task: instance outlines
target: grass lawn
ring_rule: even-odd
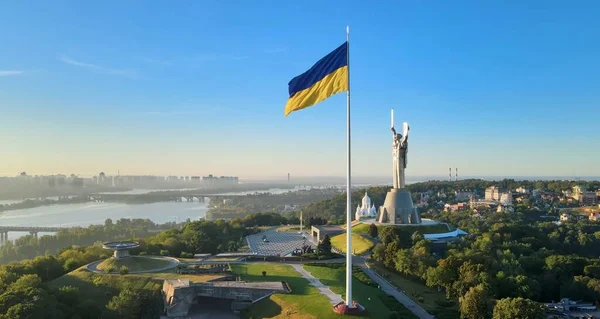
[[[137,271],[157,269],[163,268],[169,266],[171,262],[166,260],[157,259],[149,258],[138,256],[131,256],[130,258],[118,259],[113,258],[109,258],[100,263],[97,267],[99,270],[103,270],[111,266],[115,268],[114,271],[118,272],[120,267],[124,266],[128,267],[130,272]]]
[[[383,265],[376,263],[370,263],[371,268],[376,271],[385,278],[396,286],[403,290],[406,295],[412,299],[418,304],[423,307],[426,311],[440,319],[455,319],[459,318],[458,307],[456,301],[447,301],[444,292],[441,292],[434,288],[431,288],[421,283],[404,277],[394,272],[387,270]],[[423,297],[423,302],[419,302],[419,297]]]
[[[361,223],[352,227],[352,232],[358,234],[368,234],[369,232],[369,230],[370,224],[366,223]]]
[[[365,318],[388,318],[391,311],[389,308],[391,301],[397,309],[403,316],[402,318],[418,318],[392,297],[375,287],[364,283],[356,278],[355,275],[352,282],[353,290],[353,298],[367,309],[363,315]],[[339,268],[335,269],[321,266],[313,266],[307,264],[303,267],[324,284],[328,286],[333,292],[341,295],[345,299],[345,265],[341,264]],[[364,280],[368,280],[368,276],[363,275]]]
[[[300,276],[290,265],[264,264],[236,264],[232,266],[234,272],[241,276],[242,280],[253,282],[260,281],[286,281],[289,285],[292,291],[290,294],[275,294],[256,303],[245,314],[245,318],[268,318],[313,319],[336,319],[341,317],[334,313],[327,297],[321,295],[315,287],[309,285],[308,281]],[[266,276],[262,276],[262,271],[266,271]],[[290,316],[285,314],[289,310]]]
[[[374,246],[373,242],[365,238],[358,234],[352,233],[352,246],[354,255],[359,255],[367,251]],[[331,238],[331,243],[333,247],[345,253],[346,247],[346,234],[344,233],[335,236]]]
[[[353,282],[355,294],[355,299],[371,309],[360,316],[342,316],[334,313],[328,298],[320,294],[318,290],[309,284],[307,280],[303,278],[289,265],[266,264],[237,264],[232,266],[235,272],[241,276],[244,281],[286,281],[292,290],[291,294],[275,294],[253,305],[242,317],[248,318],[309,319],[371,318],[372,319],[387,318],[390,312],[379,297],[380,293],[384,299],[387,295],[375,288],[362,283],[355,278]],[[323,283],[332,285],[331,289],[337,293],[344,291],[344,267],[337,269],[315,266],[305,266],[306,269],[316,275],[323,276]],[[404,318],[414,318],[411,313]],[[266,271],[266,276],[262,276],[262,271]],[[285,314],[289,309],[289,316]]]

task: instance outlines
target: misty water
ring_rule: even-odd
[[[77,204],[55,205],[16,210],[6,211],[0,214],[0,225],[11,226],[45,226],[62,227],[87,226],[95,224],[104,224],[105,220],[109,218],[115,221],[122,218],[142,218],[149,219],[158,224],[169,222],[182,222],[187,219],[196,220],[205,217],[209,204],[196,201],[187,203],[184,198],[182,202],[163,202],[147,204],[99,203],[93,202]],[[287,189],[274,188],[258,192],[265,193],[279,194],[300,189]],[[8,236],[11,240],[29,234],[22,232],[9,232]],[[256,193],[257,191],[249,191],[247,192],[239,192],[223,193],[223,195],[244,195]],[[134,189],[128,194],[142,194],[157,190],[142,190]],[[5,201],[9,203],[20,201]],[[45,234],[39,232],[40,236]]]

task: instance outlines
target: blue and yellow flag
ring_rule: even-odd
[[[284,111],[286,116],[293,112],[316,104],[328,98],[333,95],[341,92],[348,91],[348,43],[346,42],[321,59],[307,71],[300,75],[292,79],[289,83],[289,98]]]

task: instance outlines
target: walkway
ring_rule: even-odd
[[[320,293],[324,295],[329,298],[331,305],[335,305],[343,301],[341,295],[336,294],[327,286],[322,283],[310,273],[304,269],[302,264],[288,264],[292,267],[304,278],[308,280],[310,284],[318,289]]]

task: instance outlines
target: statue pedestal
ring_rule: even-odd
[[[421,224],[421,219],[417,207],[414,206],[410,192],[404,188],[402,189],[392,188],[387,194],[385,200],[384,205],[380,207],[378,220],[380,223],[403,224]]]

